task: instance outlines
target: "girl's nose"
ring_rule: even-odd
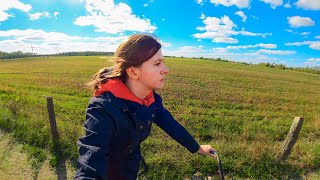
[[[160,72],[163,74],[168,74],[169,73],[169,69],[164,65],[163,66],[163,70]]]

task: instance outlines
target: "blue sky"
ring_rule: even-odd
[[[71,51],[114,51],[121,41],[131,34],[142,32],[152,33],[159,37],[163,46],[162,50],[164,55],[191,57],[201,57],[221,58],[234,61],[257,63],[261,62],[280,63],[289,66],[320,66],[320,0],[176,0],[54,0],[0,0],[0,51],[12,52],[20,50],[26,52],[31,52],[31,48],[37,54],[56,53]]]

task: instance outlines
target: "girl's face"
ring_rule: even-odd
[[[164,87],[165,79],[166,75],[168,74],[169,70],[165,65],[163,60],[163,56],[160,48],[159,51],[152,57],[148,60],[144,62],[141,66],[137,68],[138,80],[145,89],[146,90],[154,90],[161,89]]]

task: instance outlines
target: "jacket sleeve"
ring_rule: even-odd
[[[102,104],[98,102],[93,102],[89,104],[86,114],[86,122],[84,126],[85,131],[85,135],[79,139],[77,143],[79,147],[79,155],[78,162],[79,168],[74,179],[108,179],[108,174],[110,153],[110,145],[113,133],[113,122],[110,116],[103,108]]]
[[[193,153],[197,152],[200,147],[196,140],[195,140],[187,130],[176,121],[168,110],[163,107],[161,98],[158,94],[154,93],[155,101],[152,105],[155,110],[156,114],[156,118],[154,120],[155,123],[169,135],[179,143],[186,148],[192,153]]]

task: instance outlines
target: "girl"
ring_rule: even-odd
[[[185,128],[181,126],[163,106],[161,97],[154,90],[163,89],[166,75],[170,72],[164,64],[161,49],[161,45],[157,39],[150,35],[142,34],[136,34],[131,36],[118,47],[114,55],[115,65],[113,69],[107,68],[101,69],[96,75],[91,84],[94,90],[94,96],[91,100],[86,113],[85,135],[78,140],[79,152],[80,155],[78,160],[79,168],[74,179],[136,179],[142,157],[141,158],[140,146],[141,142],[149,136],[152,123],[156,124],[174,139],[186,148],[192,153],[197,152],[204,155],[215,156],[209,152],[215,150],[209,145],[199,145],[193,137],[188,132]]]

